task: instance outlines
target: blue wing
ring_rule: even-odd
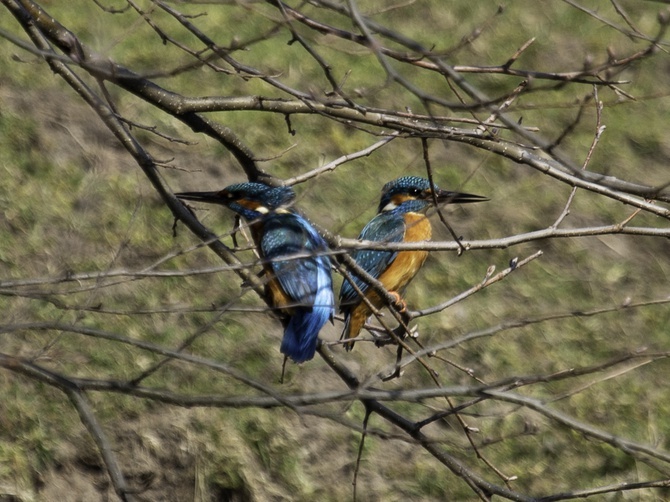
[[[286,327],[280,351],[299,363],[311,359],[314,355],[320,329],[334,315],[334,300],[330,267],[330,259],[322,253],[328,249],[325,241],[304,218],[294,213],[276,213],[264,221],[261,249],[264,258],[270,261],[271,268],[285,293],[295,305],[291,319]],[[301,258],[281,259],[297,255],[305,255]]]
[[[393,212],[379,214],[366,225],[359,236],[359,240],[366,240],[384,242],[402,242],[405,234],[406,226],[402,214],[397,214]],[[395,259],[398,253],[394,251],[366,250],[354,250],[351,256],[357,263],[362,268],[373,277],[378,278],[390,265]],[[345,280],[340,291],[340,305],[345,306],[354,302],[359,295],[349,281]],[[354,282],[361,291],[365,292],[369,286],[364,280],[358,277],[352,272],[351,274]]]
[[[286,295],[296,304],[309,306],[313,305],[319,289],[319,273],[326,269],[329,275],[330,266],[329,259],[321,254],[327,247],[320,235],[299,215],[291,213],[284,213],[271,216],[264,224],[261,242],[261,251],[265,259],[269,261],[272,269]],[[304,255],[304,258],[280,259],[297,255]]]

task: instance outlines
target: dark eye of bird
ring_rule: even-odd
[[[420,195],[421,191],[420,189],[416,188],[412,188],[409,190],[409,194],[415,196],[416,196]]]

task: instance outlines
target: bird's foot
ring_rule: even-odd
[[[390,291],[389,294],[393,297],[393,301],[392,306],[401,314],[407,312],[407,304],[400,295],[400,294],[395,291]]]

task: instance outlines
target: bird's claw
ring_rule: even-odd
[[[407,312],[407,304],[400,295],[400,294],[395,291],[390,291],[389,294],[393,299],[392,306],[401,314]]]

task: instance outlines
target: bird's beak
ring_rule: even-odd
[[[435,195],[438,203],[446,203],[450,204],[463,203],[471,203],[491,200],[488,197],[472,194],[456,192],[438,189]],[[432,194],[428,192],[427,200],[432,200]]]
[[[214,191],[210,192],[187,192],[175,193],[176,197],[183,200],[194,201],[198,202],[211,203],[225,204],[225,200],[221,195],[221,191]]]

